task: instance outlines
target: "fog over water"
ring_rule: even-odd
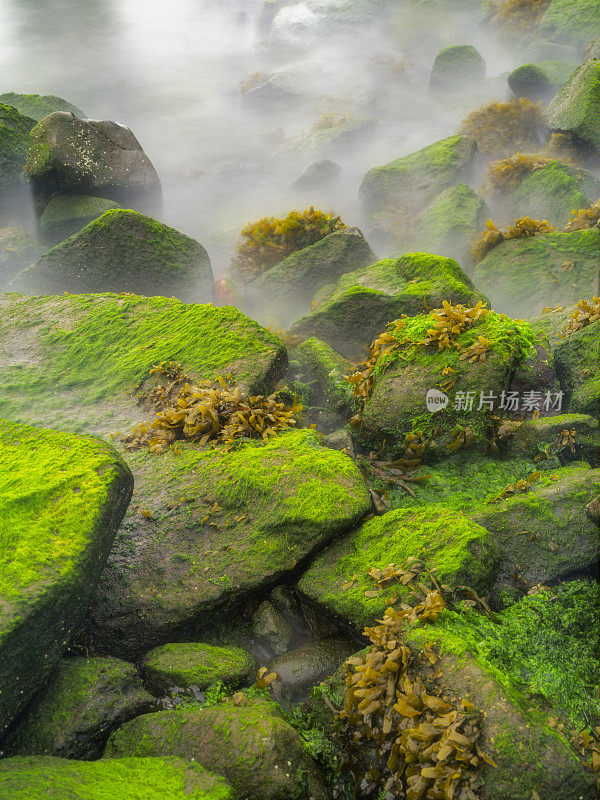
[[[473,10],[460,9],[440,20],[432,2],[386,4],[364,0],[306,0],[282,4],[272,20],[263,13],[263,0],[63,0],[44,4],[34,0],[0,0],[0,72],[4,91],[54,93],[81,107],[92,118],[116,120],[130,126],[157,168],[164,187],[164,221],[201,241],[208,248],[216,274],[222,273],[243,223],[270,214],[283,214],[311,203],[341,214],[347,224],[361,224],[357,195],[361,178],[369,168],[398,157],[454,132],[462,116],[481,102],[508,97],[504,73],[521,63],[521,55],[499,41],[479,22]],[[483,87],[450,97],[435,97],[428,89],[428,74],[437,51],[448,44],[474,44],[487,61],[488,77]],[[332,158],[344,169],[339,183],[306,194],[290,186],[315,159]],[[241,92],[239,85],[257,73],[265,75],[288,68],[285,97],[262,99]]]

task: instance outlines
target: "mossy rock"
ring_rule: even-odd
[[[592,229],[569,233],[541,234],[531,238],[504,241],[488,253],[486,257],[476,265],[474,272],[474,282],[490,299],[494,310],[525,318],[541,313],[544,307],[566,306],[577,303],[580,298],[596,296],[600,293],[600,230]]]
[[[556,93],[572,74],[576,68],[573,64],[566,64],[559,61],[548,60],[538,64],[528,63],[522,65],[511,72],[508,78],[508,84],[516,98],[524,97],[535,102],[542,100],[546,101],[553,97]]]
[[[4,732],[11,721],[44,685],[60,658],[71,635],[80,625],[88,602],[104,566],[116,532],[130,500],[133,483],[129,469],[113,449],[99,440],[0,421],[0,620],[0,654],[3,666],[0,676],[0,732]]]
[[[32,119],[37,122],[52,113],[58,111],[69,113],[81,118],[86,116],[82,110],[61,98],[54,95],[24,94],[20,94],[11,92],[0,95],[0,103],[12,106],[17,109],[20,113]]]
[[[223,647],[194,642],[167,644],[154,649],[145,655],[142,662],[142,668],[145,686],[157,696],[167,695],[174,686],[184,689],[195,687],[203,691],[218,681],[222,681],[227,687],[236,688],[246,683],[257,671],[258,665],[254,657],[244,649],[237,647]]]
[[[541,453],[545,448],[549,448],[551,452],[559,452],[565,460],[580,460],[588,462],[593,466],[598,466],[600,442],[600,426],[598,420],[591,416],[584,414],[560,414],[555,416],[528,420],[519,426],[515,431],[508,444],[507,449],[511,454],[517,454],[527,458],[533,458]],[[566,430],[575,433],[572,449],[570,445],[562,446],[562,434]]]
[[[280,716],[274,704],[259,698],[251,698],[246,705],[236,706],[233,701],[226,701],[207,708],[185,708],[140,716],[111,734],[105,754],[107,762],[131,755],[139,756],[176,755],[207,767],[224,776],[239,796],[253,800],[304,800],[307,796],[319,800],[325,800],[325,789],[316,764],[308,754],[298,733]]]
[[[369,218],[377,246],[402,246],[408,231],[414,230],[414,226],[423,211],[436,195],[462,181],[468,180],[474,168],[477,149],[476,141],[468,136],[454,135],[415,152],[397,159],[386,165],[371,169],[364,177],[359,192],[364,214]],[[368,239],[373,237],[368,231]]]
[[[483,81],[486,73],[486,62],[476,48],[470,45],[453,45],[444,48],[437,53],[430,75],[429,82],[431,87],[437,90],[450,90],[459,91],[464,90],[465,84],[472,85]]]
[[[268,270],[250,284],[248,291],[253,305],[261,315],[275,320],[286,329],[291,323],[310,310],[310,301],[317,290],[338,280],[340,276],[373,263],[377,259],[358,228],[347,228],[328,235],[314,244],[295,252]]]
[[[552,101],[547,110],[547,124],[550,129],[562,133],[568,133],[584,145],[596,151],[600,151],[600,121],[598,120],[597,109],[600,102],[600,62],[596,59],[590,59],[583,64],[564,85]],[[596,2],[598,13],[600,21],[600,3]]]
[[[275,656],[281,655],[291,649],[295,636],[295,632],[290,622],[278,608],[268,599],[261,603],[253,614],[252,639],[268,652]]]
[[[341,166],[335,162],[328,159],[313,162],[307,168],[292,184],[292,188],[300,192],[310,192],[328,187],[337,182],[341,176],[342,170]]]
[[[0,228],[0,289],[4,288],[9,281],[25,267],[37,261],[44,250],[38,242],[27,233],[14,227]]]
[[[540,33],[556,40],[582,46],[595,37],[600,35],[600,2],[596,0],[551,0],[550,4],[540,21],[539,26]]]
[[[502,563],[495,589],[496,597],[513,587],[524,592],[531,586],[540,583],[545,585],[592,570],[598,559],[598,529],[586,516],[585,507],[600,492],[600,470],[573,465],[543,473],[538,483],[525,493],[516,493],[495,503],[489,503],[469,517],[490,532],[497,549],[501,553]]]
[[[491,213],[485,203],[469,186],[461,183],[444,191],[425,209],[414,239],[411,243],[411,249],[453,258],[466,267],[471,262],[471,247]]]
[[[401,565],[410,557],[419,558],[428,570],[435,568],[438,580],[452,586],[466,584],[483,594],[493,585],[497,560],[491,537],[485,529],[466,518],[461,511],[448,510],[441,506],[428,506],[419,508],[399,509],[371,519],[317,557],[300,579],[298,587],[310,600],[321,605],[359,629],[381,617],[389,603],[390,589],[379,590],[368,574],[372,567],[383,569],[390,563]],[[394,589],[403,602],[408,602],[412,596],[408,588],[398,584]],[[376,589],[376,596],[369,596]]]
[[[9,204],[20,190],[24,189],[23,172],[23,166],[27,158],[29,143],[29,133],[35,125],[35,120],[23,115],[12,106],[0,103],[0,205],[4,206]]]
[[[51,800],[113,800],[138,800],[142,797],[146,800],[235,800],[236,794],[224,779],[185,759],[173,758],[129,758],[94,761],[77,761],[45,756],[29,756],[0,760],[0,797],[24,800],[38,800],[42,796]]]
[[[568,334],[557,343],[555,350],[555,363],[558,376],[567,401],[566,410],[572,413],[588,414],[596,418],[600,418],[600,320],[573,333]]]
[[[42,213],[40,220],[40,232],[45,242],[49,245],[54,245],[68,238],[109,210],[119,208],[118,204],[111,200],[85,195],[65,195],[57,194],[52,197]]]
[[[420,313],[428,307],[441,307],[442,301],[472,305],[487,298],[476,292],[471,281],[454,260],[425,253],[408,253],[400,258],[383,260],[363,269],[342,276],[336,285],[323,290],[317,297],[314,310],[292,326],[291,332],[304,337],[314,336],[326,342],[343,355],[353,360],[364,356],[371,342],[384,330],[386,325],[404,314],[411,315]]]
[[[45,253],[37,262],[21,272],[11,283],[9,289],[31,295],[76,294],[111,292],[119,293],[126,292],[151,296],[175,296],[185,302],[211,302],[214,294],[214,281],[209,257],[203,246],[194,240],[155,220],[131,210],[112,209],[105,212],[73,236]]]
[[[38,700],[19,722],[4,745],[10,755],[51,755],[79,759],[92,759],[100,756],[110,732],[137,715],[150,711],[154,699],[144,688],[136,668],[131,664],[114,658],[90,657],[75,657],[60,663],[48,686]]]
[[[159,213],[162,205],[162,190],[155,168],[130,129],[120,124],[109,121],[84,120],[65,112],[54,112],[37,123],[31,133],[26,165],[26,172],[34,192],[37,210],[40,214],[50,198],[56,191],[68,194],[84,194],[111,199],[123,206],[151,214]]]

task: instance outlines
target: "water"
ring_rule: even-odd
[[[240,229],[246,221],[312,204],[340,213],[348,224],[362,224],[356,191],[368,168],[398,157],[454,132],[463,114],[483,101],[508,97],[504,73],[520,63],[519,56],[479,23],[473,10],[459,8],[441,18],[433,3],[400,2],[388,13],[381,2],[362,0],[303,0],[285,5],[269,26],[261,18],[262,0],[122,0],[64,0],[43,5],[36,0],[0,0],[0,69],[4,91],[57,94],[82,108],[90,117],[116,120],[130,126],[160,173],[165,195],[164,221],[201,241],[208,249],[217,275],[225,270]],[[489,64],[486,86],[449,98],[433,98],[426,82],[437,49],[456,42],[475,44]],[[254,73],[268,74],[286,68],[300,71],[299,88],[308,95],[265,106],[249,103],[238,87]],[[313,160],[330,157],[344,168],[339,183],[306,194],[291,189],[291,184]],[[328,143],[314,135],[314,126],[347,120],[359,130],[341,140]]]

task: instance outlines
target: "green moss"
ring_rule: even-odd
[[[24,94],[18,94],[10,92],[0,95],[0,103],[6,104],[14,107],[22,114],[38,122],[47,115],[56,111],[61,111],[71,113],[79,117],[86,117],[85,113],[78,108],[67,101],[54,95]]]
[[[312,337],[302,343],[290,353],[290,369],[296,372],[299,380],[304,382],[306,386],[306,402],[313,406],[320,406],[335,412],[350,412],[353,408],[353,397],[350,385],[343,377],[349,373],[349,363],[327,344],[316,338]]]
[[[600,3],[596,0],[553,0],[542,18],[539,27],[540,33],[555,38],[578,45],[584,45],[596,36],[600,35]]]
[[[60,800],[70,798],[77,800],[136,800],[143,796],[145,800],[234,800],[234,793],[225,780],[209,772],[197,764],[178,758],[129,758],[94,761],[77,761],[39,756],[5,759],[0,762],[0,796],[22,800],[37,800],[43,795]]]
[[[587,207],[591,201],[596,199],[595,194],[600,195],[600,183],[595,182],[596,192],[584,193],[584,178],[576,169],[555,160],[543,169],[537,170],[523,179],[511,197],[511,202],[518,211],[518,217],[529,216],[534,218],[548,220],[553,226],[562,227],[567,223],[571,216],[573,209]]]
[[[195,686],[202,690],[220,680],[226,685],[236,688],[245,682],[257,668],[256,660],[246,651],[238,647],[220,647],[202,643],[189,642],[168,644],[155,649],[145,656],[143,666],[146,685],[156,694],[163,694],[173,687],[189,688]]]
[[[600,125],[596,112],[600,99],[600,62],[596,59],[590,59],[581,66],[561,89],[549,105],[547,115],[547,124],[550,129],[561,132],[568,132],[586,145],[600,150]],[[600,22],[600,3],[596,2],[599,20]],[[589,31],[588,38],[593,33]]]
[[[559,340],[555,352],[555,362],[558,376],[567,399],[569,411],[588,414],[597,418],[600,401],[600,341],[599,337],[600,321],[570,334]]]

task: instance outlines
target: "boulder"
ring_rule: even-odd
[[[326,342],[346,357],[355,360],[364,356],[369,345],[384,329],[387,324],[403,315],[419,314],[428,307],[440,307],[443,300],[472,306],[484,296],[476,292],[471,281],[454,260],[425,253],[409,253],[399,258],[382,260],[365,268],[343,275],[335,286],[325,288],[316,296],[314,309],[292,326],[292,333],[305,337],[317,337]]]
[[[67,101],[54,95],[24,94],[10,92],[0,95],[0,103],[12,106],[18,110],[21,114],[30,118],[37,122],[54,112],[66,112],[81,118],[85,117],[85,113],[78,108]]]
[[[293,627],[283,614],[268,599],[259,605],[253,615],[252,637],[261,647],[274,656],[278,656],[290,650],[295,636]]]
[[[543,308],[577,303],[580,298],[600,295],[600,230],[590,229],[569,233],[541,234],[531,238],[516,239],[504,241],[494,248],[474,268],[474,281],[477,287],[489,297],[494,309],[518,317],[526,318],[541,313]]]
[[[88,194],[114,200],[122,206],[135,208],[145,213],[154,214],[160,211],[162,200],[160,181],[153,165],[130,129],[116,122],[80,119],[67,112],[54,112],[40,121],[31,132],[26,172],[33,189],[37,208],[40,214],[50,197],[58,191],[68,194]]]
[[[118,204],[111,200],[85,195],[66,195],[56,194],[50,199],[41,216],[39,224],[41,236],[48,246],[54,245],[66,239],[109,210],[119,208]]]
[[[265,316],[274,317],[285,329],[292,322],[310,310],[310,301],[317,290],[338,280],[340,276],[373,263],[377,259],[358,228],[347,228],[330,234],[314,244],[295,252],[265,272],[248,286],[248,293],[255,308],[262,309]]]
[[[471,521],[460,512],[433,505],[421,508],[397,509],[371,519],[319,555],[300,579],[298,589],[313,602],[317,603],[358,629],[375,623],[390,604],[390,596],[398,596],[402,602],[409,602],[413,596],[407,587],[398,583],[391,588],[380,588],[368,573],[373,568],[383,569],[393,563],[399,568],[410,558],[418,558],[427,570],[435,568],[438,581],[453,586],[465,584],[483,594],[494,584],[497,557],[490,534],[481,526]]]
[[[78,759],[94,759],[101,755],[109,733],[128,720],[150,710],[154,699],[144,688],[136,668],[127,662],[112,658],[90,657],[75,657],[60,663],[48,686],[40,698],[12,730],[6,745],[10,755],[49,755]]]
[[[236,795],[224,779],[185,759],[173,758],[129,758],[93,761],[77,761],[45,756],[6,758],[0,761],[0,796],[25,800],[36,800],[41,797],[53,800],[92,800],[100,797],[104,800],[124,800],[128,797],[149,800],[234,800]]]
[[[307,168],[292,184],[292,188],[302,192],[309,192],[330,186],[338,181],[343,169],[336,163],[330,160],[320,160],[312,163]]]
[[[255,677],[259,665],[251,654],[239,647],[221,647],[195,642],[167,644],[154,649],[144,656],[141,667],[145,685],[155,696],[165,696],[174,686],[185,690],[195,687],[201,691],[207,689],[211,684],[221,681],[228,687],[237,688]]]
[[[286,67],[267,76],[259,83],[243,93],[244,102],[260,111],[267,111],[280,110],[284,108],[297,107],[298,103],[306,102],[310,97],[320,93],[323,79],[323,70],[317,62],[307,62]]]
[[[532,459],[544,452],[561,457],[565,461],[585,461],[594,466],[598,466],[600,442],[600,426],[598,420],[591,416],[583,414],[558,414],[560,415],[528,420],[516,428],[507,448],[509,453]],[[566,443],[564,434],[565,430],[574,435],[572,440],[568,436]]]
[[[538,27],[539,33],[551,39],[581,47],[596,36],[600,35],[600,6],[597,0],[552,0],[541,19]]]
[[[463,91],[467,85],[471,89],[474,84],[481,83],[485,77],[486,71],[486,64],[480,53],[472,45],[452,45],[442,49],[437,54],[430,74],[429,83],[433,89],[445,91],[449,90],[458,91]]]
[[[591,502],[586,506],[586,514],[591,521],[598,526],[600,526],[600,495]]]
[[[539,64],[527,63],[513,70],[508,77],[508,84],[516,98],[524,97],[534,102],[547,101],[553,97],[560,88],[569,78],[575,69],[573,65],[555,61],[546,61]]]
[[[400,246],[405,236],[413,230],[423,210],[438,194],[462,181],[468,180],[474,169],[477,147],[475,140],[468,136],[454,135],[416,152],[397,159],[386,165],[371,169],[364,177],[359,192],[364,213],[370,221],[377,246]]]
[[[112,209],[104,213],[72,237],[48,251],[35,263],[17,275],[8,288],[30,295],[76,294],[111,292],[119,293],[126,292],[151,296],[177,297],[185,302],[211,302],[214,294],[214,281],[209,258],[203,246],[194,240],[155,220],[131,210]]]
[[[50,674],[60,659],[72,633],[77,630],[104,566],[116,532],[131,497],[133,482],[129,469],[113,449],[99,440],[0,421],[0,517],[2,521],[0,599],[0,659],[3,665],[0,677],[0,735],[46,683]]]
[[[26,232],[13,227],[0,228],[0,289],[4,288],[9,281],[25,267],[37,261],[44,250],[39,243]]]
[[[558,343],[555,348],[555,362],[557,374],[565,397],[565,410],[571,413],[588,414],[598,419],[600,418],[600,320],[565,336]]]
[[[562,133],[568,133],[584,145],[596,151],[600,151],[600,122],[596,113],[600,96],[600,62],[596,59],[590,59],[581,66],[564,85],[549,105],[547,112],[547,125],[551,130]],[[600,15],[600,4],[598,7]]]
[[[141,756],[174,755],[193,761],[222,775],[232,785],[238,796],[252,800],[287,800],[311,797],[315,800],[325,800],[325,789],[316,764],[308,753],[300,736],[281,716],[273,704],[263,699],[247,697],[247,704],[237,706],[234,701],[226,701],[207,708],[192,707],[143,715],[121,727],[111,735],[105,753],[108,762],[132,755]]]
[[[12,106],[0,103],[0,208],[8,210],[15,199],[21,200],[25,190],[25,184],[23,178],[23,165],[27,157],[29,142],[29,133],[35,125],[35,120],[23,115]]]

